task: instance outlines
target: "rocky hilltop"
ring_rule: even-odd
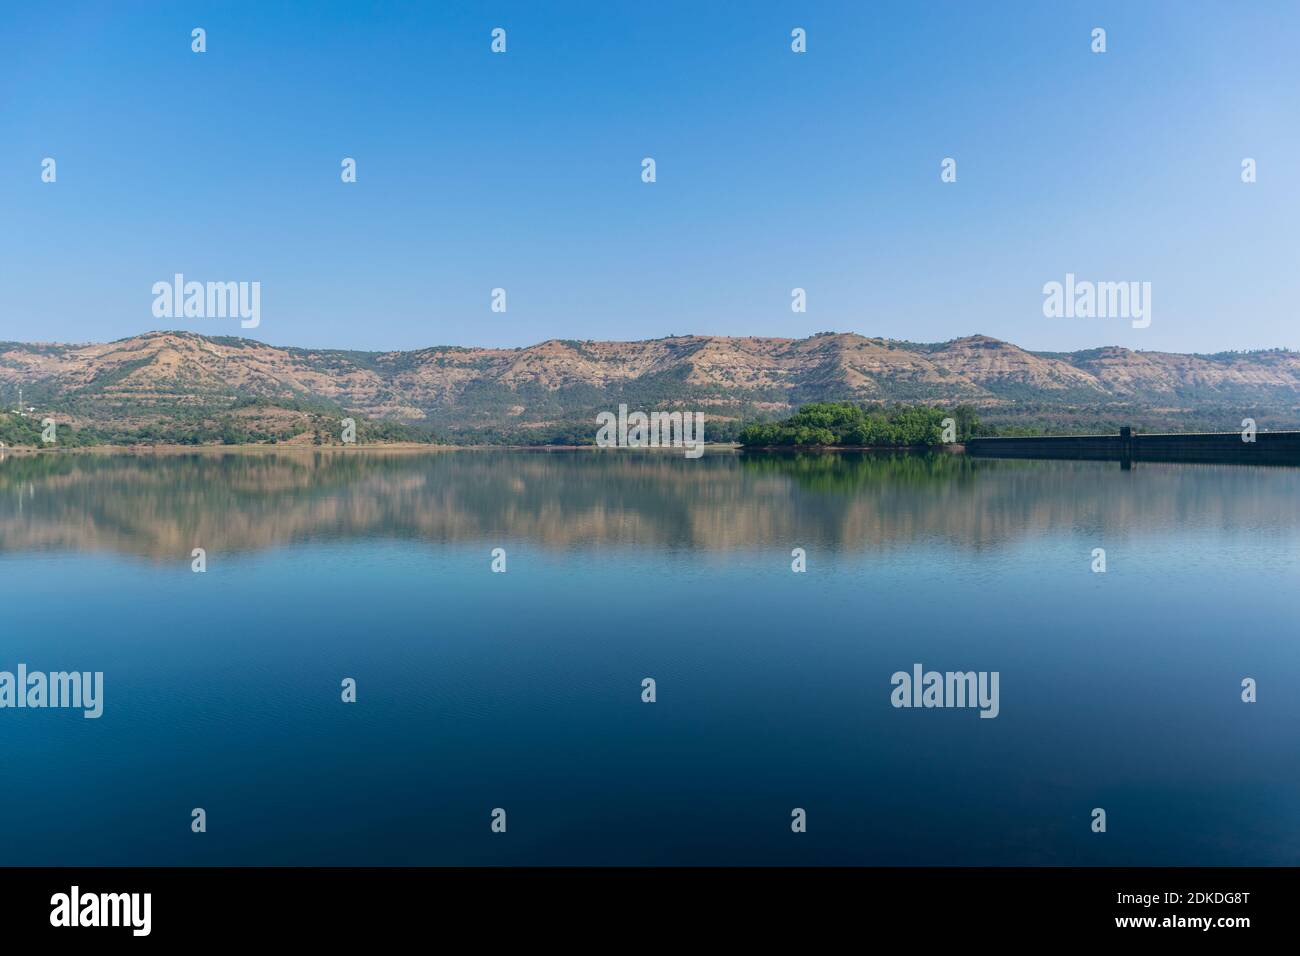
[[[586,427],[597,412],[624,402],[641,409],[686,406],[703,409],[716,424],[782,414],[804,402],[835,399],[974,405],[988,421],[1047,420],[1067,425],[1114,419],[1155,426],[1188,423],[1234,428],[1244,414],[1278,426],[1300,421],[1300,354],[1283,350],[1207,355],[1142,352],[1113,347],[1070,353],[1031,352],[982,334],[936,344],[922,344],[827,332],[803,339],[685,336],[633,342],[551,340],[522,349],[435,347],[399,353],[278,347],[248,339],[160,331],[102,344],[0,343],[0,401],[11,425],[21,386],[24,405],[75,429],[89,429],[111,440],[149,440],[189,426],[200,438],[235,422],[253,433],[305,440],[323,427],[332,430],[340,412],[398,428],[373,433],[388,438],[415,435],[478,436],[553,432],[568,422]]]

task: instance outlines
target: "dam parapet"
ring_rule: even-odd
[[[1300,431],[1257,432],[1245,439],[1242,431],[1169,434],[1140,434],[1125,426],[1117,435],[1052,436],[1034,437],[972,438],[965,442],[965,453],[977,457],[1137,461],[1150,462],[1186,462],[1300,465]]]

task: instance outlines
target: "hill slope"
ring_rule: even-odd
[[[625,402],[634,408],[703,408],[715,423],[781,414],[806,401],[839,399],[974,404],[986,420],[1074,423],[1120,419],[1150,426],[1213,422],[1228,430],[1245,414],[1279,426],[1300,421],[1300,354],[1282,350],[1209,356],[1135,351],[1114,347],[1071,353],[1035,353],[979,334],[939,344],[908,343],[845,333],[825,333],[803,339],[686,336],[636,342],[550,341],[519,349],[437,347],[405,352],[367,352],[276,347],[252,340],[181,332],[153,332],[109,343],[75,345],[0,343],[0,398],[6,411],[14,408],[21,385],[25,403],[76,428],[93,428],[122,440],[159,434],[182,423],[228,422],[231,416],[320,416],[323,422],[342,413],[450,436],[543,433],[574,422],[580,434],[597,412]]]

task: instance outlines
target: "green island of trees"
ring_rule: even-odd
[[[981,430],[974,408],[959,406],[950,410],[929,406],[867,406],[846,402],[822,402],[804,405],[792,416],[781,421],[748,425],[740,433],[738,440],[745,447],[808,446],[905,447],[943,445],[943,419],[952,418],[955,424],[955,440],[961,442]]]

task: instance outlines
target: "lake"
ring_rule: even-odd
[[[710,453],[699,459],[647,451],[260,451],[8,456],[0,463],[0,670],[103,672],[103,716],[86,720],[78,709],[0,709],[0,864],[943,864],[1226,865],[1300,862],[1300,591],[1300,469],[1236,466],[977,460],[957,456]],[[970,707],[894,707],[892,674],[926,670],[999,674],[997,717]],[[191,832],[192,809],[206,810],[206,833]],[[1242,679],[1256,680],[1258,702],[1243,703]],[[506,833],[491,831],[493,809],[506,810]],[[1106,832],[1093,832],[1093,808],[1105,809]],[[194,548],[206,551],[206,572],[192,571]],[[791,831],[794,809],[806,812],[806,832]],[[356,702],[342,701],[344,679],[355,680]],[[643,702],[643,679],[654,679],[655,702]]]

